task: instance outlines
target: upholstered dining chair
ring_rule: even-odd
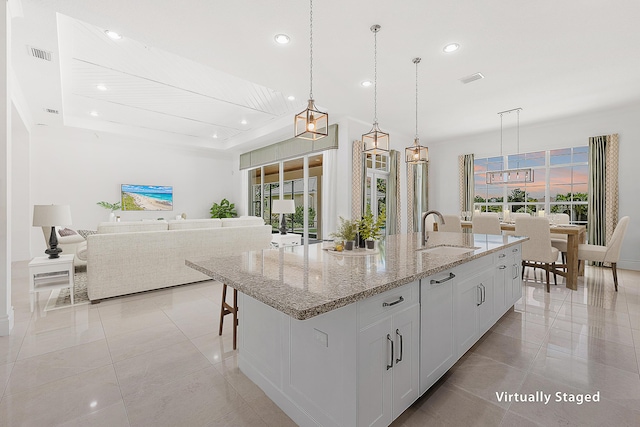
[[[445,222],[444,224],[438,224],[438,231],[447,232],[457,232],[462,233],[462,227],[460,217],[457,215],[443,215]]]
[[[530,217],[517,217],[515,220],[515,231],[516,235],[529,237],[528,241],[523,242],[522,247],[522,278],[524,275],[524,267],[541,267],[545,269],[546,273],[546,290],[550,293],[550,285],[549,276],[551,271],[553,271],[554,277],[554,284],[557,284],[555,264],[558,258],[559,251],[551,245],[550,227],[548,219],[543,217]],[[534,263],[542,263],[542,266]]]
[[[472,232],[475,234],[483,234],[500,235],[502,234],[499,217],[497,213],[483,213],[474,215],[472,219]]]
[[[567,246],[568,236],[564,234],[555,234],[551,239],[552,246],[556,248],[562,255],[562,260],[563,264],[566,264],[566,260]],[[550,214],[554,216],[554,223],[560,225],[566,225],[570,224],[570,216],[565,213]]]
[[[618,290],[618,284],[616,264],[617,264],[620,254],[621,247],[630,217],[625,216],[619,220],[610,240],[606,246],[587,244],[580,244],[578,247],[578,258],[581,263],[586,260],[590,261],[611,263],[613,277],[616,293]]]

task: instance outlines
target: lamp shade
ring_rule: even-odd
[[[294,200],[274,200],[272,206],[272,212],[278,214],[282,213],[285,214],[291,213],[295,213],[295,204]]]
[[[34,205],[33,218],[33,226],[52,226],[71,225],[72,223],[71,214],[69,205]]]

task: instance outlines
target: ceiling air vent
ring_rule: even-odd
[[[59,111],[55,109],[44,108],[44,111],[51,114],[59,114]]]
[[[478,72],[473,74],[459,79],[463,84],[467,84],[474,81],[479,80],[484,78],[484,75]]]
[[[37,58],[48,61],[51,61],[52,55],[52,53],[48,51],[31,46],[27,46],[29,54],[34,57]]]

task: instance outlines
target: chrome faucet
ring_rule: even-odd
[[[423,247],[426,246],[426,245],[428,238],[425,221],[426,222],[427,215],[433,214],[437,215],[440,219],[442,224],[443,224],[444,226],[445,222],[443,215],[438,211],[432,210],[430,210],[422,214],[422,240],[421,242]]]

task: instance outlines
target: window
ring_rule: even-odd
[[[375,220],[383,211],[386,215],[387,190],[389,179],[389,157],[386,155],[374,155],[366,153],[366,174],[365,203],[365,209],[364,214],[370,207]],[[386,234],[386,227],[384,227],[383,234]]]
[[[475,209],[491,212],[501,212],[505,209],[515,212],[526,212],[532,214],[544,210],[551,213],[567,213],[574,224],[587,224],[588,178],[588,146],[577,147],[504,156],[476,159],[474,163]],[[486,184],[486,172],[517,168],[531,168],[534,172],[534,182],[524,183]]]

